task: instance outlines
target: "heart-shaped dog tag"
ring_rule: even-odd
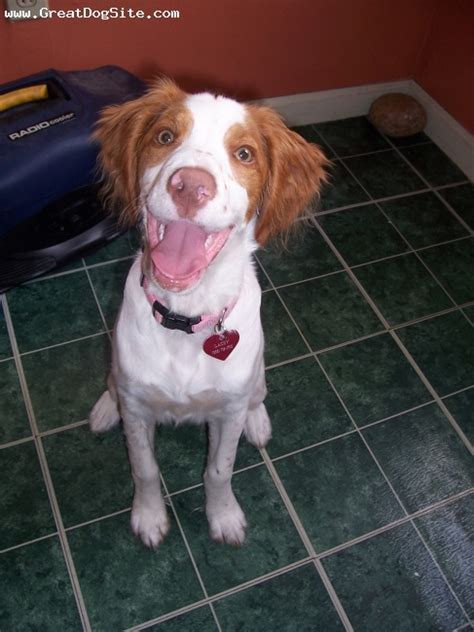
[[[227,331],[226,329],[220,332],[210,336],[204,341],[203,348],[205,353],[214,358],[224,361],[230,355],[237,345],[240,338],[238,331],[234,330]]]

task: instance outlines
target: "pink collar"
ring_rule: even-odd
[[[154,317],[164,328],[180,330],[189,334],[199,332],[206,328],[216,327],[220,331],[223,327],[223,318],[228,316],[237,303],[238,298],[233,298],[228,306],[224,307],[219,314],[205,314],[193,317],[189,317],[175,313],[170,310],[149,290],[150,284],[146,276],[142,273],[141,283],[148,301],[152,307],[152,313]]]

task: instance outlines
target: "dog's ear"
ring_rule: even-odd
[[[164,78],[156,81],[144,96],[120,105],[109,106],[102,111],[92,138],[100,143],[99,163],[104,176],[103,196],[118,210],[123,224],[134,224],[139,218],[140,203],[139,199],[140,185],[139,161],[141,146],[147,131],[153,123],[170,104],[184,98],[185,94],[171,80]]]
[[[269,169],[262,200],[256,232],[256,238],[260,245],[264,245],[267,240],[279,235],[284,237],[296,219],[304,213],[312,199],[318,195],[323,182],[327,179],[326,167],[330,164],[318,146],[306,142],[300,135],[288,129],[278,114],[270,108],[259,106],[250,106],[251,114],[257,124],[262,137]]]

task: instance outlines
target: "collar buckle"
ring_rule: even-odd
[[[192,327],[202,321],[200,316],[192,317],[187,317],[183,315],[172,312],[158,301],[156,299],[152,306],[153,315],[155,318],[155,312],[158,312],[162,316],[161,325],[172,330],[179,330],[189,334],[195,333],[194,332]]]

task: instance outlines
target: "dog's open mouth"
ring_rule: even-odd
[[[148,212],[147,221],[147,235],[153,268],[153,274],[157,283],[166,289],[178,292],[194,286],[201,278],[207,268],[222,249],[227,241],[232,229],[228,227],[220,231],[208,232],[196,224],[185,220],[178,220],[165,224],[158,221],[152,214]]]

